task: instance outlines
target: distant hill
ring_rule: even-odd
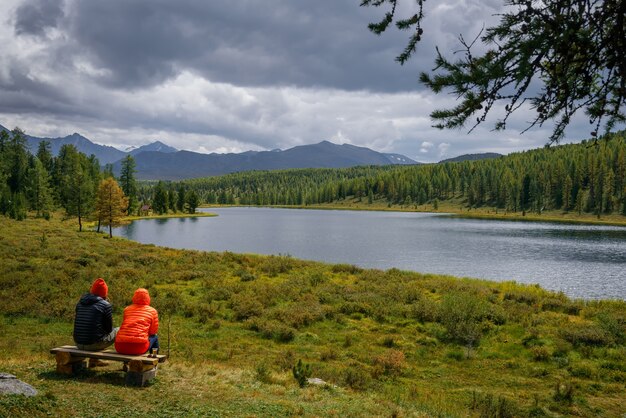
[[[325,140],[317,144],[299,146],[285,150],[259,151],[250,151],[241,153],[217,154],[203,154],[187,151],[182,151],[166,153],[153,151],[143,152],[135,156],[137,175],[138,179],[151,179],[174,180],[221,175],[236,172],[254,170],[269,170],[295,168],[336,168],[366,165],[418,164],[404,155],[394,154],[383,154],[367,148],[346,144],[338,145]],[[118,173],[120,166],[119,162],[114,165],[114,171]]]
[[[94,154],[102,165],[112,163],[119,160],[124,157],[126,153],[113,147],[104,145],[95,144],[85,137],[75,132],[74,134],[63,137],[53,138],[43,138],[26,135],[30,152],[34,154],[36,153],[40,142],[44,140],[50,142],[52,155],[57,155],[63,145],[73,145],[81,152],[87,155]]]
[[[479,153],[475,154],[466,154],[462,155],[452,158],[446,159],[439,161],[439,163],[456,162],[468,161],[472,161],[498,158],[503,156],[503,154],[495,153]]]
[[[316,144],[299,146],[284,150],[276,149],[269,151],[248,151],[240,153],[218,154],[204,154],[188,151],[180,151],[159,141],[155,141],[137,148],[130,148],[125,151],[109,146],[97,144],[77,133],[65,137],[51,138],[43,138],[26,135],[30,152],[36,153],[40,142],[45,140],[50,142],[52,155],[58,155],[60,148],[66,144],[74,145],[79,151],[88,155],[94,154],[101,164],[114,164],[114,172],[119,173],[122,159],[127,155],[132,155],[136,161],[137,179],[148,179],[174,180],[221,175],[236,172],[254,170],[269,170],[295,168],[338,168],[362,165],[403,165],[419,163],[401,154],[385,154],[363,147],[346,144],[340,145],[325,141]],[[0,129],[7,129],[0,125]]]
[[[405,156],[400,154],[390,153],[386,153],[382,155],[384,155],[387,157],[391,164],[398,165],[410,165],[421,164],[423,163],[417,162]]]
[[[40,142],[44,140],[50,142],[51,153],[56,156],[63,145],[74,145],[78,151],[88,155],[95,155],[101,164],[111,164],[122,159],[128,154],[135,156],[143,152],[152,151],[167,153],[176,152],[176,149],[158,141],[133,149],[129,152],[122,151],[114,147],[110,146],[97,144],[85,137],[75,132],[74,134],[63,137],[50,138],[46,137],[37,137],[29,135],[25,135],[27,140],[29,150],[32,154],[36,153]],[[0,130],[8,130],[1,125]]]
[[[154,151],[154,152],[171,153],[179,151],[176,148],[169,146],[157,140],[158,141],[152,142],[152,143],[135,148],[129,151],[127,150],[131,155],[135,156],[143,152]]]

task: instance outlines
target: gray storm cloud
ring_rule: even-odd
[[[394,61],[410,35],[396,30],[378,37],[368,32],[367,23],[380,19],[386,10],[359,7],[360,0],[321,0],[309,2],[246,0],[177,0],[107,0],[5,0],[0,5],[0,15],[7,17],[0,31],[0,39],[6,47],[0,52],[0,125],[19,125],[32,134],[59,135],[79,131],[97,142],[121,146],[145,143],[157,137],[179,148],[208,152],[282,148],[329,139],[368,147],[387,152],[400,152],[425,162],[466,152],[496,151],[505,152],[543,145],[548,137],[541,129],[519,137],[518,133],[530,117],[523,113],[510,123],[511,131],[493,134],[486,125],[468,136],[465,131],[436,131],[427,116],[434,109],[452,105],[454,98],[448,95],[435,96],[421,88],[416,77],[433,66],[435,44],[445,51],[458,49],[458,35],[477,36],[484,24],[492,23],[503,6],[499,1],[462,0],[427,3],[426,36],[411,63],[402,67]],[[400,2],[400,12],[408,16],[416,7],[413,0]]]
[[[15,13],[15,32],[19,35],[30,35],[43,36],[47,28],[56,28],[64,14],[63,5],[63,0],[48,0],[44,1],[38,0],[25,1],[25,2],[18,7]]]

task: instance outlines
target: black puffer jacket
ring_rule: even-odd
[[[77,344],[92,344],[99,341],[106,335],[112,331],[112,307],[110,303],[104,299],[91,293],[88,293],[82,296],[76,307],[73,336],[74,340]]]

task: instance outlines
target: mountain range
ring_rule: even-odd
[[[146,145],[129,148],[123,151],[111,146],[100,145],[77,133],[63,137],[45,138],[26,135],[29,151],[35,154],[41,141],[49,141],[53,155],[58,155],[60,148],[69,143],[87,155],[95,155],[102,164],[113,164],[114,173],[119,173],[122,159],[130,154],[135,158],[138,179],[145,180],[157,179],[164,180],[176,180],[221,175],[236,172],[254,170],[270,170],[296,168],[337,168],[364,165],[393,165],[422,164],[400,154],[382,153],[367,148],[346,144],[340,145],[325,141],[315,144],[297,146],[286,150],[258,151],[250,151],[239,153],[217,154],[218,153],[205,154],[181,150],[169,146],[158,140]],[[497,158],[503,155],[495,153],[482,153],[480,154],[467,154],[443,160],[438,163]],[[8,130],[0,125],[0,130]]]
[[[488,152],[489,153],[466,154],[451,158],[445,159],[438,162],[440,163],[455,162],[468,161],[472,161],[488,159],[498,158],[503,156],[503,154],[496,153],[492,153]]]
[[[26,135],[28,146],[31,153],[36,153],[39,143],[44,140],[50,142],[52,154],[57,155],[61,147],[66,144],[74,145],[80,152],[97,157],[101,164],[113,164],[114,172],[119,173],[122,159],[127,155],[132,155],[136,161],[137,178],[144,180],[150,179],[173,180],[221,175],[240,171],[285,169],[292,168],[337,168],[364,165],[420,164],[402,154],[382,153],[367,148],[347,144],[339,145],[326,141],[315,144],[298,146],[286,150],[258,151],[250,151],[239,153],[217,154],[205,154],[188,151],[180,151],[159,141],[153,142],[147,145],[122,151],[114,147],[97,144],[77,133],[63,137],[44,138]],[[0,124],[0,130],[6,130]]]

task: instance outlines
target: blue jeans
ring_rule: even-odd
[[[156,350],[158,353],[158,351],[160,347],[157,333],[148,337],[149,341],[149,345],[148,352],[152,351],[150,350]]]

